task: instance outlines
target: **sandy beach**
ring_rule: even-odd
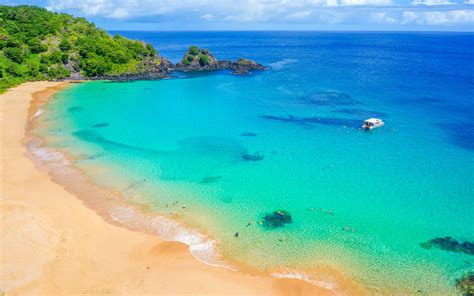
[[[25,125],[29,117],[34,115],[38,109],[54,92],[68,86],[63,82],[28,82],[0,95],[1,145],[1,229],[0,295],[44,295],[99,294],[222,295],[311,295],[358,294],[352,284],[342,278],[336,290],[328,290],[297,279],[279,279],[264,275],[236,272],[203,264],[190,254],[185,244],[162,241],[158,237],[112,225],[83,204],[83,202],[54,182],[48,172],[38,169],[28,156],[24,143]]]

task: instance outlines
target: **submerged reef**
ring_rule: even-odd
[[[259,161],[264,159],[264,155],[257,151],[257,152],[252,153],[252,154],[247,151],[245,151],[242,153],[242,157],[244,160],[251,161]]]
[[[360,103],[349,95],[345,93],[337,92],[317,92],[303,99],[306,103],[310,104],[323,106],[334,105],[354,105]]]
[[[71,107],[66,110],[69,112],[76,112],[83,111],[83,108],[78,106],[73,106],[75,107]]]
[[[250,137],[258,136],[260,134],[253,132],[243,132],[239,135],[241,136]]]
[[[207,176],[203,178],[200,182],[202,184],[206,184],[215,182],[223,177],[221,176]]]
[[[266,228],[273,229],[284,227],[286,223],[287,224],[293,223],[292,216],[287,211],[283,210],[280,210],[267,214],[260,220],[259,224]]]
[[[109,126],[110,124],[106,122],[102,122],[100,123],[94,124],[90,127],[97,128],[101,128]]]
[[[373,117],[380,118],[388,117],[385,113],[377,111],[373,111],[361,109],[359,109],[341,108],[343,109],[338,109],[333,112],[353,115],[359,117],[369,118]]]
[[[474,272],[470,272],[461,278],[456,281],[456,288],[461,292],[463,296],[474,296]]]
[[[440,238],[435,238],[428,241],[420,244],[421,247],[428,249],[435,248],[453,252],[458,252],[464,253],[470,255],[474,255],[474,243],[466,241],[462,243],[456,240],[451,237],[438,237]]]

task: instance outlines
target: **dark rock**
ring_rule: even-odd
[[[246,152],[243,153],[242,156],[243,159],[249,161],[259,161],[264,159],[264,155],[257,151],[258,152],[253,153],[253,154]]]
[[[237,237],[235,238],[239,237],[239,232],[236,232],[234,235],[234,237]]]
[[[470,272],[461,278],[456,281],[456,288],[465,296],[474,296],[474,272]]]
[[[287,211],[283,210],[279,210],[269,214],[266,214],[260,222],[260,223],[263,227],[272,229],[279,228],[285,226],[285,224],[293,223],[292,217],[291,216]]]
[[[453,252],[461,252],[470,255],[474,255],[474,243],[466,241],[461,243],[451,237],[445,237],[443,238],[435,238],[428,241],[420,244],[421,247],[428,249],[435,248]]]
[[[233,74],[242,75],[248,74],[254,70],[264,70],[266,68],[252,60],[244,59],[240,59],[236,61],[227,61],[229,60],[218,61],[208,49],[202,49],[195,46],[191,46],[180,61],[175,65],[175,69],[180,71],[187,72],[207,71],[224,70],[229,70],[233,71]]]
[[[187,51],[181,60],[181,61],[176,64],[176,69],[182,71],[202,71],[217,70],[218,61],[209,51],[208,49],[202,49],[196,46],[191,46]]]
[[[231,70],[234,74],[241,75],[248,74],[252,71],[257,70],[265,70],[265,67],[253,61],[245,59],[240,59],[236,61],[219,61],[206,49],[201,49],[195,46],[191,46],[188,50],[181,61],[175,65],[165,58],[161,57],[150,57],[144,60],[140,63],[135,71],[128,73],[123,73],[119,75],[105,75],[90,77],[86,77],[74,70],[67,79],[80,81],[85,80],[109,80],[115,82],[125,82],[139,80],[155,80],[169,78],[174,69],[185,72],[194,72],[224,70]]]
[[[96,128],[101,128],[109,126],[110,124],[106,122],[100,122],[102,123],[98,123],[91,126],[91,127]]]

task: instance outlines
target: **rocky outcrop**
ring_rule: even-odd
[[[240,59],[236,61],[223,60],[219,61],[206,49],[201,49],[195,46],[191,46],[187,51],[180,62],[175,65],[176,70],[187,72],[207,71],[224,70],[231,70],[233,74],[240,75],[248,74],[252,71],[257,70],[265,70],[265,67],[251,60],[245,59]]]
[[[169,77],[172,72],[176,70],[186,72],[197,72],[223,70],[231,70],[233,74],[240,75],[244,75],[256,70],[265,70],[266,68],[252,60],[244,59],[239,59],[235,61],[230,61],[226,60],[218,61],[208,49],[201,49],[195,46],[191,46],[187,51],[181,61],[175,65],[165,58],[161,57],[157,57],[146,59],[139,65],[137,71],[130,73],[123,73],[119,75],[104,75],[92,77],[84,77],[79,71],[75,71],[71,65],[71,75],[67,80],[110,80],[117,81],[140,80],[151,80]]]
[[[463,277],[457,280],[456,282],[456,286],[462,294],[464,296],[470,296],[474,295],[474,272],[470,272]]]

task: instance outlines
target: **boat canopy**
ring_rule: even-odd
[[[364,121],[367,123],[371,123],[374,124],[382,122],[380,121],[382,120],[375,118],[371,118]]]

